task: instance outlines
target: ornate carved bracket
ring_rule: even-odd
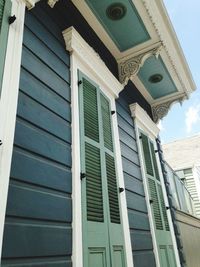
[[[48,4],[52,9],[55,5],[59,0],[48,0]]]
[[[24,0],[28,9],[30,10],[30,9],[34,8],[36,3],[40,1],[41,0]],[[48,4],[52,9],[54,6],[59,0],[48,0]]]
[[[131,79],[138,73],[140,69],[148,58],[152,56],[158,57],[162,48],[162,46],[160,43],[159,46],[153,48],[138,55],[134,57],[132,57],[124,61],[120,62],[119,67],[119,79],[122,84],[125,85],[128,83],[129,79]]]
[[[186,95],[185,95],[183,96],[182,96],[177,99],[170,100],[170,101],[158,104],[159,105],[152,106],[152,113],[154,122],[157,123],[164,117],[166,116],[172,105],[173,104],[177,102],[180,102],[181,105],[182,103],[186,98]]]

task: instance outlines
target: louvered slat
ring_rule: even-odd
[[[163,230],[163,227],[161,214],[159,204],[159,196],[157,192],[156,185],[155,181],[150,178],[148,179],[149,181],[149,186],[151,197],[151,198],[153,201],[152,206],[153,204],[153,211],[154,217],[156,228],[156,229],[161,230]]]
[[[85,154],[86,176],[86,188],[87,210],[87,220],[89,221],[102,222],[104,221],[103,212],[103,203],[102,190],[101,169],[100,151],[99,148],[92,146],[94,145],[88,144],[86,141],[85,146]]]
[[[164,201],[163,193],[162,190],[161,185],[158,184],[158,189],[160,198],[160,202],[162,211],[163,218],[165,226],[165,230],[168,231],[169,231],[169,227],[167,215],[166,208]]]
[[[154,150],[154,146],[152,142],[150,142],[151,151],[153,163],[154,169],[154,174],[156,175],[154,175],[156,179],[160,181],[160,179],[158,169],[156,158],[155,151]]]
[[[153,169],[150,153],[148,141],[148,137],[145,135],[141,133],[142,141],[144,156],[146,168],[147,175],[148,174],[150,175],[153,176]]]
[[[97,142],[99,142],[99,130],[98,117],[97,98],[97,94],[96,87],[91,84],[90,82],[83,78],[83,96],[84,114],[84,118],[85,136],[86,136]]]
[[[108,154],[106,152],[106,169],[108,188],[109,202],[110,216],[111,222],[114,223],[120,224],[120,214],[119,210],[118,191],[115,168],[115,165],[114,158]]]
[[[110,110],[110,106],[108,101],[101,93],[101,105],[102,117],[103,129],[104,143],[105,147],[112,151],[113,151],[112,134],[111,125]]]

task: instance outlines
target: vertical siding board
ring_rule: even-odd
[[[131,239],[133,255],[134,267],[156,267],[155,260],[153,250],[152,239],[150,231],[149,219],[147,211],[144,189],[141,172],[135,132],[134,125],[132,118],[130,113],[129,104],[126,97],[124,97],[124,93],[119,95],[120,96],[116,103],[117,112],[118,116],[118,122],[120,142],[122,156],[122,160],[125,183],[127,204]]]
[[[40,23],[45,19],[41,17],[40,21],[34,16],[32,11],[28,11],[26,15],[23,46],[18,105],[11,173],[6,214],[2,256],[2,266],[63,266],[72,267],[71,259],[72,251],[72,203],[71,194],[72,190],[71,157],[71,105],[69,55],[66,51],[61,29],[52,21],[56,30],[53,34],[49,31],[47,22]],[[36,12],[41,9],[40,4],[35,7]]]

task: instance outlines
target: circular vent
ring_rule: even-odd
[[[151,76],[150,75],[149,82],[154,83],[159,83],[163,78],[164,77],[160,74],[155,74]]]
[[[119,20],[123,18],[125,16],[126,12],[127,11],[125,6],[121,3],[113,3],[115,4],[111,4],[107,9],[106,12],[108,17],[112,20]]]

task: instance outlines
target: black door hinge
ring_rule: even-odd
[[[81,173],[80,176],[81,181],[82,179],[86,178],[86,174],[85,173]]]

